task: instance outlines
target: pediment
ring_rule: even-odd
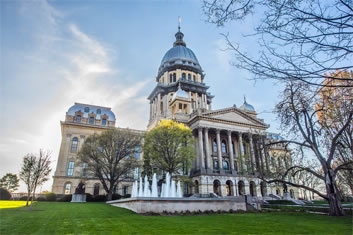
[[[266,125],[266,124],[259,120],[255,118],[254,118],[247,114],[236,109],[232,109],[230,110],[226,110],[211,112],[207,114],[202,115],[209,118],[216,119],[222,121],[232,122],[245,124],[250,125]]]

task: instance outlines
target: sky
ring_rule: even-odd
[[[60,121],[64,120],[67,110],[76,102],[111,107],[116,116],[116,126],[145,130],[149,116],[149,105],[147,97],[156,85],[155,79],[161,60],[166,52],[172,47],[178,27],[178,17],[181,16],[181,27],[187,47],[194,51],[206,75],[204,82],[210,87],[208,91],[215,96],[211,108],[216,109],[243,105],[245,95],[247,102],[254,106],[260,118],[270,125],[269,131],[279,133],[279,127],[275,116],[271,112],[278,98],[279,88],[269,81],[254,82],[250,73],[229,64],[236,59],[228,49],[222,34],[229,33],[231,40],[251,55],[258,51],[255,39],[242,36],[251,33],[259,19],[251,17],[244,21],[219,28],[206,22],[206,16],[202,13],[202,0],[90,0],[54,0],[29,0],[25,1],[13,0],[1,0],[0,5],[1,14],[0,50],[0,178],[7,173],[19,174],[23,157],[29,153],[39,154],[39,149],[50,151],[52,162],[52,175],[54,174],[61,141]],[[38,190],[51,190],[52,178]],[[26,191],[22,183],[18,191]]]

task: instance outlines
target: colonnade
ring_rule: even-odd
[[[244,172],[253,173],[257,170],[256,157],[261,159],[257,161],[262,163],[262,157],[256,156],[253,134],[244,132],[212,128],[204,127],[198,127],[196,139],[197,158],[195,164],[195,168],[199,169],[205,173],[236,174],[240,169]],[[258,150],[257,155],[262,154],[262,152]],[[223,165],[225,160],[227,162]],[[235,165],[237,162],[239,165]],[[246,163],[247,160],[249,164]]]

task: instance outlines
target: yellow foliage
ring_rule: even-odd
[[[176,128],[183,130],[190,130],[190,128],[182,123],[176,122],[172,120],[163,119],[161,120],[160,120],[157,126],[158,127],[166,127],[171,129]]]

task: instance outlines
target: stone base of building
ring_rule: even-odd
[[[72,198],[71,202],[86,202],[86,194],[72,194]]]

